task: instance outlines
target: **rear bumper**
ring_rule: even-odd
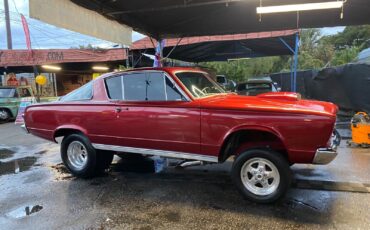
[[[333,160],[334,160],[338,153],[337,154],[337,149],[340,144],[341,140],[341,138],[337,130],[334,130],[331,139],[331,146],[328,148],[318,148],[316,152],[313,160],[313,164],[324,165],[329,163]]]

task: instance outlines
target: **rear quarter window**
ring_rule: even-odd
[[[61,101],[73,101],[88,100],[92,99],[93,93],[93,81],[90,81],[90,82],[75,90],[64,96],[59,100]]]

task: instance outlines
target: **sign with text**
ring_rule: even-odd
[[[24,120],[23,115],[25,111],[26,107],[34,103],[35,103],[35,99],[32,97],[25,97],[27,98],[22,98],[18,109],[18,113],[15,122],[15,124],[19,125],[20,124],[24,124]]]
[[[28,66],[48,64],[68,63],[79,62],[97,62],[114,61],[123,60],[127,59],[126,50],[124,49],[110,49],[104,50],[98,49],[94,50],[82,49],[52,49],[48,50],[31,50],[32,54],[30,56],[30,51],[26,50],[0,50],[0,67],[5,66],[5,67],[12,66]]]

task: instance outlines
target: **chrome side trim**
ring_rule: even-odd
[[[217,163],[218,161],[218,157],[187,153],[174,151],[160,150],[152,149],[140,148],[121,146],[112,145],[98,144],[94,143],[92,144],[95,149],[106,150],[121,152],[133,153],[137,153],[145,155],[152,155],[170,158],[186,159],[204,161],[209,162],[213,162]]]

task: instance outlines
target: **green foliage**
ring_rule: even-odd
[[[239,82],[247,80],[250,76],[259,76],[268,74],[275,71],[275,65],[280,58],[278,57],[264,57],[266,58],[243,59],[234,61],[226,62],[210,62],[202,63],[199,65],[215,70],[219,74],[224,74],[229,77],[229,78]]]
[[[370,25],[366,25],[362,26],[350,26],[345,28],[344,31],[339,33],[335,35],[329,36],[325,39],[329,40],[335,46],[336,50],[339,50],[346,49],[349,47],[354,47],[352,46],[358,47],[359,52],[360,51],[369,47],[370,45]]]
[[[349,48],[336,51],[335,55],[333,58],[331,63],[333,67],[334,66],[343,65],[348,63],[351,62],[356,59],[360,50],[360,48],[355,46]]]
[[[345,64],[354,61],[361,50],[370,47],[370,25],[365,26],[356,26],[346,27],[343,32],[341,32],[335,35],[323,36],[322,35],[319,29],[305,29],[300,32],[300,40],[301,41],[298,61],[298,70],[319,69],[328,66],[336,66]],[[225,74],[231,79],[237,81],[245,81],[247,78],[264,75],[271,73],[284,72],[290,71],[292,60],[292,56],[281,56],[279,57],[270,57],[258,58],[228,62],[215,62],[201,63],[201,65],[212,69],[218,74]]]

